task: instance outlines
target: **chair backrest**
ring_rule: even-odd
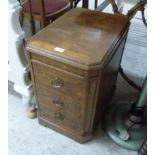
[[[45,9],[44,0],[38,0],[39,5],[40,7],[40,11],[41,19],[43,23],[43,25],[44,27],[46,23],[45,22]],[[27,0],[29,12],[28,11],[30,19],[31,20],[33,20],[32,5],[32,1],[31,3],[32,0]]]

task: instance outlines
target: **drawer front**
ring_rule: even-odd
[[[86,92],[86,79],[83,77],[67,72],[58,69],[36,61],[32,61],[32,65],[33,67],[35,80],[37,88],[40,89],[40,87],[46,87],[48,91],[49,92],[53,93],[53,91],[60,93],[65,96],[69,96],[81,102],[85,100]]]
[[[83,127],[83,114],[85,105],[86,97],[86,81],[84,78],[74,74],[60,70],[51,66],[46,65],[36,61],[32,61],[32,65],[34,73],[35,84],[36,88],[40,111],[41,116],[59,125],[69,128],[78,132],[82,134],[84,130]]]
[[[44,106],[45,104],[50,107],[55,108],[60,108],[58,109],[63,110],[74,113],[76,115],[80,115],[81,117],[82,108],[80,107],[82,107],[79,101],[69,96],[62,95],[61,93],[54,91],[50,91],[50,92],[44,87],[39,87],[39,89],[37,91],[38,98],[40,106],[42,105]],[[45,91],[42,91],[43,90]]]
[[[67,108],[62,105],[63,106],[53,106],[53,104],[48,97],[39,96],[38,99],[39,99],[40,113],[41,117],[42,117],[48,120],[48,121],[53,122],[58,125],[63,126],[63,127],[71,129],[81,134],[83,134],[83,128],[81,114],[79,113],[75,113],[71,111],[67,110],[65,109]],[[71,108],[69,109],[71,110]]]

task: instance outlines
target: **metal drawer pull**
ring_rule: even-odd
[[[61,78],[55,77],[54,78],[51,83],[53,87],[57,88],[61,88],[59,87],[63,86],[64,83],[63,80],[59,79]]]
[[[54,116],[55,119],[63,121],[64,117],[63,115],[59,113],[55,113]]]
[[[63,102],[57,97],[53,97],[52,102],[54,105],[58,106],[62,106],[63,104]]]

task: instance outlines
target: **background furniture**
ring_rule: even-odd
[[[133,18],[138,11],[141,11],[142,20],[145,26],[147,27],[147,22],[145,16],[145,12],[147,1],[148,0],[140,0],[127,11],[127,14],[124,15],[123,12],[122,14],[124,5],[124,0],[104,0],[98,7],[98,0],[95,0],[95,10],[98,11],[102,11],[109,5],[111,5],[114,13],[115,14],[123,15],[126,16],[130,21]],[[139,90],[141,90],[141,86],[138,85],[127,76],[123,70],[124,69],[120,66],[119,72],[120,74],[126,82],[136,89]]]
[[[81,0],[68,0],[71,4],[71,8],[75,8]]]
[[[8,77],[9,85],[13,86],[13,89],[22,96],[22,103],[26,106],[26,110],[29,118],[30,117],[31,118],[35,116],[35,110],[36,106],[35,101],[33,94],[32,86],[29,71],[29,69],[26,56],[24,50],[23,39],[25,39],[25,34],[21,27],[19,19],[19,17],[21,10],[22,9],[18,0],[9,0],[8,3],[8,20],[9,24],[8,31],[9,36],[8,49]],[[79,0],[76,0],[75,3],[73,1],[73,6],[76,6],[78,1]]]
[[[82,0],[82,7],[85,8],[89,8],[89,0]]]
[[[32,101],[33,95],[32,86],[30,78],[29,69],[25,53],[24,54],[23,39],[25,38],[25,34],[21,28],[19,20],[19,16],[21,8],[19,2],[16,0],[9,0],[8,3],[9,8],[8,11],[8,25],[9,23],[8,32],[9,36],[8,54],[8,80],[13,84],[14,90],[20,94],[21,94],[23,103],[24,103],[31,112],[33,111],[35,107],[31,101]]]
[[[112,5],[112,6],[114,13],[119,13],[120,12],[121,14],[124,4],[124,0],[103,0],[103,1],[99,6],[98,4],[98,0],[95,0],[95,7],[94,5],[95,10],[99,11],[103,11],[108,5]]]
[[[104,0],[99,6],[98,4],[98,0],[95,0],[95,10],[98,11],[102,11],[109,5],[111,5],[113,10],[114,14],[122,14],[124,5],[124,0]],[[137,12],[137,11],[141,11],[142,19],[145,26],[147,26],[147,22],[145,16],[145,10],[147,2],[147,0],[140,0],[137,2],[136,0],[136,4],[131,8],[130,8],[125,16],[127,16],[127,17],[130,21],[133,17]],[[87,3],[87,0],[84,2]]]
[[[22,9],[21,16],[22,18],[21,23],[23,23],[23,18],[26,17],[29,19],[31,25],[31,29],[32,35],[35,34],[35,22],[37,19],[40,23],[41,30],[43,28],[57,18],[64,13],[70,8],[71,8],[71,3],[66,0],[25,0],[25,1],[21,3]],[[72,0],[71,1],[73,4]]]
[[[92,136],[97,126],[104,114],[104,111],[112,96],[114,90],[121,59],[127,35],[129,24],[128,20],[123,16],[116,16],[79,8],[77,9],[72,9],[52,24],[39,33],[33,36],[28,42],[27,49],[29,52],[29,60],[34,87],[38,103],[38,115],[39,121],[42,125],[47,126],[60,132],[80,142],[88,141]]]
[[[103,127],[108,136],[117,144],[122,147],[131,150],[138,151],[138,150],[142,144],[146,136],[147,132],[147,116],[146,111],[147,103],[147,77],[146,77],[143,84],[141,91],[140,90],[139,95],[136,100],[136,101],[123,102],[119,101],[114,103],[110,105],[107,111],[105,118],[105,120],[103,120]]]
[[[147,155],[147,139],[145,139],[143,143],[139,149],[138,151],[138,155]]]

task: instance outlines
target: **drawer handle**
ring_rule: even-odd
[[[55,113],[54,116],[55,119],[63,121],[64,117],[63,115],[59,113]]]
[[[63,103],[58,97],[54,97],[52,100],[52,103],[57,106],[62,106],[63,104]]]
[[[64,83],[63,80],[59,79],[61,78],[55,77],[52,81],[51,83],[53,87],[58,88],[62,87]]]

